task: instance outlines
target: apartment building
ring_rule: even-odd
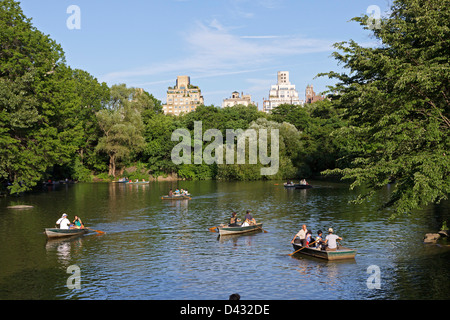
[[[305,94],[305,102],[309,104],[317,101],[321,101],[325,99],[325,96],[318,95],[314,92],[313,85],[309,85],[306,87]]]
[[[282,104],[303,105],[304,101],[299,99],[298,91],[296,90],[295,85],[290,83],[289,78],[289,71],[279,71],[277,77],[277,84],[271,86],[269,93],[269,99],[263,99],[263,112],[270,113],[273,109]]]
[[[231,107],[237,105],[242,105],[247,106],[251,104],[257,106],[257,103],[251,101],[251,95],[244,95],[243,92],[240,96],[239,92],[235,91],[232,94],[231,98],[224,99],[222,105],[223,109],[225,107]]]
[[[167,91],[167,103],[163,105],[163,110],[165,114],[169,114],[178,115],[183,112],[185,113],[190,112],[195,110],[197,106],[204,104],[204,100],[201,91],[198,86],[190,85],[190,76],[178,76],[174,87],[169,87]]]

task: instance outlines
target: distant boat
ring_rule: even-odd
[[[185,200],[185,199],[189,200],[191,199],[190,195],[174,195],[172,196],[166,195],[161,197],[162,200]]]
[[[311,256],[328,260],[335,260],[354,259],[357,251],[356,250],[344,247],[340,247],[335,251],[331,251],[323,250],[312,247],[303,247],[303,250],[301,245],[297,243],[293,243],[294,251],[302,249],[295,254],[302,254]]]
[[[244,227],[237,225],[239,226],[221,226],[217,227],[218,231],[219,231],[219,235],[230,235],[244,233],[261,230],[262,232],[262,223],[258,223],[254,225],[244,226]]]
[[[307,185],[303,184],[296,184],[295,187],[295,189],[308,189],[312,188],[312,185],[306,184]]]
[[[304,189],[308,189],[312,188],[312,185],[306,184],[302,184],[288,183],[284,183],[284,187],[287,188]]]
[[[133,182],[127,181],[126,184],[149,184],[149,181],[139,181],[135,182],[137,181]]]
[[[284,183],[284,187],[287,188],[296,188],[294,187],[298,184],[292,183]]]
[[[48,238],[58,238],[67,237],[85,234],[89,232],[91,230],[84,228],[86,229],[68,229],[50,228],[46,228],[44,232]]]

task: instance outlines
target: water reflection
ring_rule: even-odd
[[[80,252],[82,247],[83,240],[81,239],[85,236],[76,236],[63,239],[48,239],[45,246],[47,253],[51,253],[56,252],[57,259],[62,265],[67,266],[71,265],[72,254],[76,254]]]
[[[97,184],[80,184],[56,188],[52,192],[22,196],[23,203],[33,204],[34,208],[25,212],[1,211],[0,234],[8,245],[0,246],[0,285],[8,291],[0,291],[0,298],[43,296],[50,299],[226,299],[231,293],[240,292],[242,299],[323,299],[325,292],[330,299],[396,299],[423,298],[423,288],[431,288],[430,298],[450,299],[449,270],[450,257],[445,247],[422,245],[423,234],[438,229],[444,220],[450,221],[449,202],[430,207],[411,216],[389,221],[390,211],[376,211],[389,190],[382,190],[372,203],[357,205],[347,204],[358,195],[344,184],[314,181],[315,188],[307,190],[289,190],[270,181],[244,182],[185,181],[153,183],[145,185]],[[318,229],[326,230],[331,227],[343,238],[342,245],[359,250],[354,260],[338,262],[303,256],[289,256],[293,249],[290,241],[304,223],[316,234]],[[87,226],[107,232],[103,236],[89,235],[72,239],[46,241],[42,230],[55,222],[61,212],[66,212],[71,216],[78,214]],[[241,219],[247,209],[251,209],[257,221],[263,222],[266,232],[218,237],[217,233],[209,232],[208,228],[227,222],[232,211],[236,211]],[[82,288],[75,292],[65,288],[67,267],[74,264],[80,267],[82,276]],[[367,289],[367,268],[376,264],[381,269],[382,288],[376,291]],[[192,200],[164,201],[160,197],[178,186],[191,191]],[[0,208],[9,205],[0,198]],[[245,281],[251,281],[256,286],[246,286]],[[35,276],[40,275],[41,283]],[[36,284],[42,285],[38,291]]]

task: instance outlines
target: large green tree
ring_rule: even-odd
[[[27,17],[23,13],[18,2],[11,0],[1,0],[0,5],[0,180],[9,184],[9,192],[14,193],[28,190],[52,173],[55,167],[68,168],[69,175],[76,158],[82,166],[84,161],[92,166],[96,161],[92,155],[98,138],[98,129],[95,113],[101,109],[109,94],[106,84],[99,84],[97,80],[85,71],[72,69],[66,65],[63,49],[55,41],[35,28]]]
[[[66,66],[64,54],[59,44],[35,28],[27,17],[23,13],[18,2],[11,0],[1,0],[0,5],[0,180],[9,182],[9,192],[14,193],[28,190],[36,185],[38,181],[46,177],[46,172],[55,166],[65,166],[71,163],[75,154],[92,147],[93,142],[88,142],[96,125],[93,112],[100,107],[105,88],[84,71],[71,69]]]
[[[347,149],[351,163],[347,168],[332,170],[327,173],[341,173],[344,178],[353,180],[352,187],[367,186],[369,191],[361,195],[358,201],[369,198],[378,189],[395,180],[394,190],[385,205],[394,206],[397,213],[409,213],[414,209],[448,198],[450,191],[450,120],[449,93],[450,4],[448,0],[395,0],[389,16],[376,23],[367,16],[358,17],[353,19],[372,32],[374,37],[380,43],[375,47],[364,47],[353,41],[334,44],[338,51],[333,56],[349,71],[344,73],[331,72],[326,75],[339,80],[332,90],[335,101],[344,111],[350,125],[339,133],[349,141]]]
[[[111,97],[108,107],[97,112],[97,117],[98,123],[103,133],[96,148],[97,152],[102,153],[106,153],[109,157],[109,175],[115,177],[118,163],[132,160],[137,154],[143,150],[145,144],[144,133],[145,128],[141,115],[148,105],[152,105],[148,99],[148,104],[142,103],[143,101],[139,96],[144,94],[142,90],[134,88],[127,88],[124,83],[119,85],[113,85],[110,90]]]

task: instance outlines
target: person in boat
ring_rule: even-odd
[[[304,179],[303,178],[300,182],[300,185],[308,185],[307,181]]]
[[[316,243],[315,245],[316,249],[321,249],[323,244],[322,232],[320,229],[317,234]]]
[[[179,189],[178,188],[174,191],[174,195],[179,195],[180,193]]]
[[[253,217],[250,212],[250,210],[247,210],[244,219],[244,223],[240,226],[245,226],[256,225],[256,221]]]
[[[236,212],[232,212],[232,217],[231,215],[229,226],[232,227],[236,226],[240,226],[241,225],[237,223],[241,221],[242,220],[238,218]]]
[[[334,234],[333,233],[333,229],[331,228],[329,228],[328,232],[330,233],[326,236],[324,244],[326,245],[326,246],[325,250],[330,251],[336,251],[337,249],[337,240],[342,240],[342,238]]]
[[[303,224],[301,229],[300,230],[294,237],[291,242],[292,243],[299,243],[303,246],[306,246],[306,239],[307,229],[305,224]]]
[[[308,230],[306,234],[306,246],[309,247],[309,244],[312,242],[314,242],[314,237],[313,239],[311,230]]]
[[[57,225],[59,229],[63,229],[67,230],[70,229],[70,222],[68,218],[66,213],[63,213],[62,217],[61,218],[57,220],[56,225]]]
[[[72,228],[77,229],[84,229],[84,225],[81,220],[76,214],[75,217],[72,223],[73,223],[74,227]]]
[[[170,189],[168,195],[170,197],[174,196],[173,195],[173,193],[172,189]]]

